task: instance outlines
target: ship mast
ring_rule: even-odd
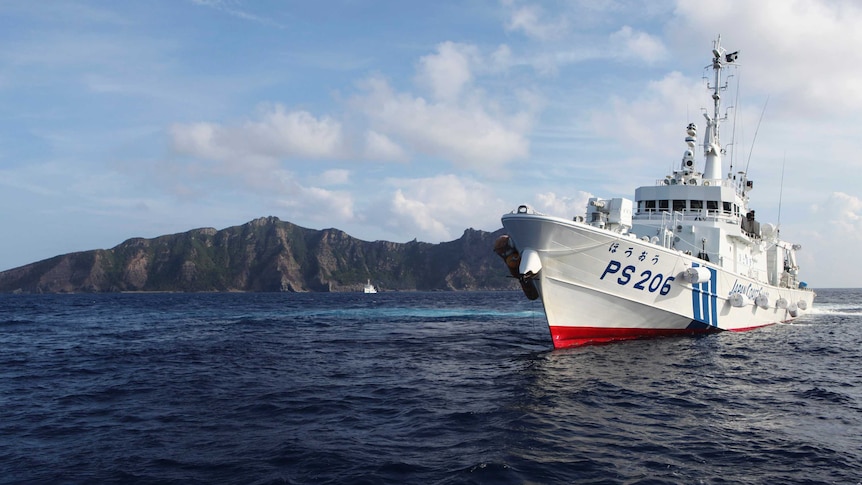
[[[738,52],[728,53],[720,44],[720,35],[714,43],[712,68],[714,72],[714,79],[713,84],[708,86],[713,92],[714,109],[711,117],[706,111],[704,115],[707,125],[704,140],[704,151],[705,161],[703,179],[719,184],[722,177],[722,162],[721,158],[723,151],[720,144],[719,131],[721,102],[721,92],[727,88],[726,84],[721,85],[721,73],[724,63],[733,63],[738,56]]]

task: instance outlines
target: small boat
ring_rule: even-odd
[[[754,210],[749,210],[749,192],[754,188],[745,171],[723,173],[722,158],[726,152],[720,141],[721,99],[727,83],[722,84],[722,72],[734,66],[739,52],[729,53],[721,46],[720,37],[713,44],[711,66],[714,78],[707,85],[713,101],[712,112],[706,111],[703,165],[696,163],[697,126],[690,122],[685,128],[685,147],[679,168],[652,185],[636,188],[634,201],[624,198],[590,198],[585,215],[570,219],[545,215],[524,204],[501,218],[507,233],[495,242],[495,252],[501,256],[529,299],[541,298],[555,348],[646,337],[746,330],[791,320],[812,307],[815,294],[799,278],[798,245],[780,239],[777,225],[757,222]]]
[[[364,293],[368,294],[372,294],[377,293],[377,289],[370,283],[370,279],[369,279],[364,287]]]

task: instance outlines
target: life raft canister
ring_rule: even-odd
[[[519,274],[519,270],[521,259],[520,255],[516,248],[512,245],[509,235],[502,235],[494,242],[494,252],[500,256],[504,261],[510,272],[513,277],[518,279],[523,292],[529,300],[534,300],[538,298],[539,294],[533,278],[527,278]]]

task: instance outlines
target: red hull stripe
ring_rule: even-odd
[[[697,321],[693,321],[686,329],[660,329],[626,328],[578,327],[550,326],[553,343],[556,349],[623,340],[662,337],[678,335],[694,335],[720,332],[722,330]],[[770,324],[734,329],[730,331],[737,332],[748,331],[770,325]]]
[[[693,325],[688,328],[682,329],[662,329],[628,328],[577,327],[551,326],[550,331],[555,349],[624,340],[661,337],[679,335],[688,335],[703,334],[719,332],[718,328],[698,325]]]

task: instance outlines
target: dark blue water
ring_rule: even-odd
[[[862,290],[819,290],[816,310],[790,325],[778,325],[750,332],[647,340],[553,351],[540,303],[527,301],[520,293],[213,294],[0,295],[0,483],[398,483],[445,484],[468,483],[677,483],[681,484],[794,483],[859,484],[862,475]]]

